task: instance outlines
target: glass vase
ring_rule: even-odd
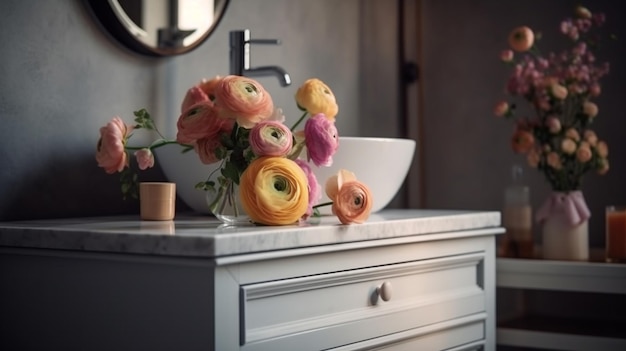
[[[209,192],[207,194],[207,200],[211,213],[219,220],[226,225],[232,226],[235,225],[248,225],[252,224],[251,220],[242,207],[239,198],[239,186],[231,180],[228,180],[224,185],[220,187],[216,195]]]

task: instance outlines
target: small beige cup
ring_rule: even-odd
[[[150,220],[163,221],[172,220],[175,215],[176,185],[175,183],[165,182],[142,182],[139,184],[140,198],[140,216],[142,220]]]

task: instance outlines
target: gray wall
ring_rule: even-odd
[[[274,78],[259,78],[292,121],[298,113],[292,100],[297,83],[314,76],[325,80],[333,89],[341,107],[337,122],[341,135],[386,136],[399,135],[397,119],[397,80],[381,81],[382,72],[393,72],[398,56],[391,54],[395,5],[389,0],[232,0],[225,17],[211,37],[198,49],[183,56],[161,59],[141,57],[117,46],[95,23],[80,0],[4,0],[0,2],[2,18],[0,69],[0,201],[0,220],[101,215],[137,212],[137,202],[120,200],[117,176],[107,175],[95,165],[94,154],[99,128],[117,114],[130,120],[133,111],[144,106],[152,112],[164,133],[173,136],[179,103],[186,89],[202,78],[228,73],[228,30],[249,28],[256,38],[280,38],[284,45],[253,47],[253,65],[280,65],[290,73],[295,85],[283,89]],[[420,22],[421,38],[414,41],[420,45],[422,141],[423,207],[498,210],[502,207],[502,194],[509,178],[509,166],[518,159],[508,147],[512,124],[495,119],[490,112],[501,91],[508,72],[497,60],[498,53],[506,44],[505,37],[513,26],[524,24],[544,28],[545,36],[552,35],[562,17],[577,1],[572,1],[422,0]],[[626,129],[621,104],[624,94],[622,82],[626,81],[626,67],[622,63],[626,48],[622,40],[605,52],[611,57],[612,71],[605,80],[595,129],[609,143],[611,171],[602,177],[591,174],[585,178],[584,190],[593,214],[591,221],[592,246],[603,245],[603,206],[613,203],[626,203],[626,149],[620,142],[626,139]],[[626,38],[624,21],[617,17],[619,1],[598,0],[589,6],[607,11],[609,23],[620,38]],[[550,190],[537,171],[527,170],[534,206],[538,206]],[[159,169],[142,174],[143,179],[163,179]],[[370,34],[375,26],[381,29],[376,37]],[[372,81],[380,86],[378,96],[372,87]],[[377,51],[371,40],[383,42]],[[372,11],[372,3],[384,10]]]
[[[532,203],[536,209],[550,193],[550,188],[539,172],[526,166],[525,159],[513,154],[509,146],[513,126],[510,122],[497,119],[492,114],[493,105],[503,97],[504,85],[510,71],[498,61],[499,52],[507,46],[506,38],[511,29],[522,24],[541,29],[544,37],[539,43],[545,52],[552,50],[551,37],[559,38],[557,42],[562,44],[558,30],[560,22],[579,1],[551,1],[531,0],[522,2],[493,0],[473,1],[441,0],[423,0],[422,5],[422,40],[423,138],[425,152],[423,161],[425,206],[433,208],[489,209],[500,210],[503,203],[503,191],[510,178],[510,167],[515,162],[522,162],[531,189]],[[606,12],[608,26],[620,39],[604,49],[600,54],[610,59],[611,73],[603,79],[602,94],[597,101],[601,111],[593,125],[599,136],[608,142],[611,171],[602,177],[591,172],[585,176],[583,190],[592,214],[590,221],[591,246],[604,246],[604,205],[626,203],[626,121],[623,106],[626,76],[626,66],[623,59],[626,55],[626,29],[618,3],[606,0],[588,1],[589,9]]]

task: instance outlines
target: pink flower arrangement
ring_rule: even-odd
[[[291,224],[314,215],[317,207],[330,204],[320,204],[321,188],[309,164],[299,157],[304,153],[307,160],[317,166],[331,166],[332,157],[339,147],[338,136],[335,120],[338,109],[334,95],[328,86],[318,79],[309,79],[300,86],[295,96],[297,105],[304,113],[290,129],[285,125],[282,110],[275,108],[270,94],[255,79],[239,76],[217,77],[205,80],[187,90],[181,106],[181,113],[178,118],[176,140],[169,140],[160,135],[146,109],[135,112],[135,126],[126,125],[118,116],[101,129],[96,155],[97,164],[110,174],[120,172],[124,196],[136,196],[137,178],[129,165],[129,151],[133,151],[139,168],[143,170],[155,166],[153,149],[172,143],[183,145],[183,152],[194,150],[202,163],[209,164],[220,162],[219,175],[212,174],[195,186],[199,189],[220,193],[239,185],[239,197],[232,201],[240,201],[246,213],[254,223],[269,225]],[[372,198],[367,186],[354,179],[333,202],[333,208],[342,224],[361,223],[370,215]],[[156,130],[160,138],[147,147],[130,147],[127,142],[134,131],[142,128]],[[305,120],[303,130],[295,130]]]
[[[559,29],[571,45],[570,49],[559,53],[551,52],[546,55],[540,53],[537,43],[540,36],[535,34],[531,28],[524,26],[515,28],[508,37],[510,48],[499,52],[500,60],[513,68],[506,84],[506,91],[510,98],[495,103],[494,112],[495,116],[513,120],[515,127],[511,141],[512,151],[526,156],[529,166],[542,172],[554,191],[567,192],[580,190],[583,175],[591,170],[603,175],[609,170],[608,147],[590,127],[599,112],[597,104],[593,101],[601,92],[600,79],[609,72],[609,63],[599,62],[592,50],[598,48],[600,41],[599,32],[605,21],[605,14],[593,13],[585,7],[577,6],[574,18],[568,18],[561,22]],[[526,102],[534,115],[516,115],[518,99]]]

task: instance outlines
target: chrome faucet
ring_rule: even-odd
[[[269,76],[273,75],[277,77],[282,87],[287,86],[291,84],[291,79],[288,73],[282,68],[278,66],[263,66],[252,68],[250,60],[250,48],[251,44],[270,44],[279,45],[281,40],[273,39],[251,39],[250,30],[247,29],[243,30],[230,31],[230,73],[236,75],[252,77]]]

